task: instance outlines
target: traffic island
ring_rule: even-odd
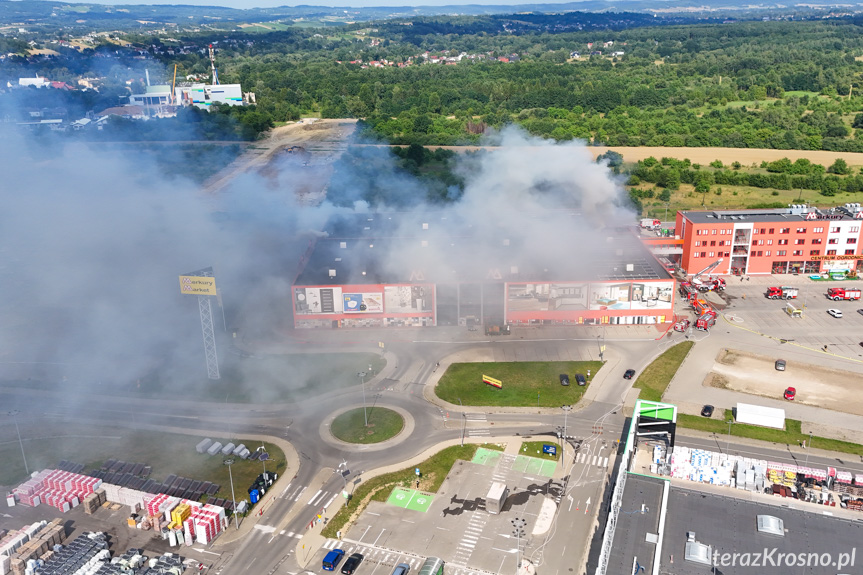
[[[360,444],[371,444],[383,442],[396,436],[405,428],[405,420],[400,414],[393,410],[379,407],[361,408],[349,410],[335,417],[330,425],[330,433],[339,440],[347,443]]]

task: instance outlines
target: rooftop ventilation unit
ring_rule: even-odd
[[[328,274],[330,278],[332,278],[336,277],[336,270],[334,269],[329,269],[329,273]]]
[[[634,264],[626,264],[626,266],[625,268],[627,272],[633,272],[634,270]]]

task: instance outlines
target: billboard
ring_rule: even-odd
[[[297,314],[335,313],[343,313],[341,288],[337,287],[322,288],[312,287],[306,287],[304,288],[294,288],[294,303]]]
[[[588,284],[583,282],[563,283],[508,283],[508,310],[513,311],[578,311],[587,309],[588,301]]]
[[[389,285],[384,287],[384,300],[386,312],[392,313],[431,312],[433,303],[433,286],[429,285]]]
[[[343,293],[343,304],[345,313],[383,313],[383,294],[379,293]]]
[[[191,276],[180,275],[179,278],[181,293],[187,295],[198,295],[215,296],[217,293],[215,282],[215,278],[211,277]]]

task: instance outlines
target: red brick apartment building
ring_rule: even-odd
[[[863,270],[860,229],[863,224],[863,209],[859,203],[823,210],[806,205],[792,205],[787,208],[750,210],[684,211],[677,212],[675,229],[677,236],[683,240],[683,251],[680,262],[681,269],[693,275],[721,258],[722,262],[713,270],[712,274],[770,274],[797,273],[808,274],[843,273],[852,270]]]

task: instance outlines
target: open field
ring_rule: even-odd
[[[60,459],[85,464],[85,472],[99,468],[105,460],[112,459],[142,463],[153,466],[151,477],[160,481],[170,474],[217,483],[222,487],[218,497],[230,497],[229,473],[220,456],[211,456],[196,453],[195,446],[204,436],[174,434],[149,431],[63,424],[62,428],[58,426],[34,433],[22,428],[24,449],[30,471],[56,467]],[[11,486],[23,481],[26,476],[21,453],[17,439],[5,433],[6,442],[0,444],[0,485]],[[242,499],[246,489],[263,470],[263,462],[235,459],[232,471],[236,496]],[[284,472],[286,464],[285,454],[275,444],[263,443],[271,459],[265,463],[268,471]],[[262,443],[240,438],[212,437],[213,441],[243,443],[252,451]]]
[[[107,395],[167,399],[175,398],[180,388],[185,395],[201,401],[240,403],[288,403],[360,384],[357,373],[372,367],[372,373],[379,373],[387,361],[375,353],[287,354],[252,356],[246,357],[228,353],[222,355],[221,380],[211,380],[199,371],[184,377],[174,373],[155,372],[139,380],[128,382],[99,382],[97,386],[91,381],[65,380],[62,375],[40,379],[0,379],[0,387],[54,390],[82,394],[96,392]]]
[[[649,401],[661,401],[667,387],[694,344],[691,340],[677,344],[665,351],[639,374],[633,387],[641,390],[639,397]]]
[[[815,163],[829,166],[838,158],[842,158],[851,166],[863,166],[863,153],[837,152],[818,150],[790,150],[747,148],[713,148],[691,147],[587,147],[594,158],[610,150],[616,151],[622,155],[625,162],[635,162],[651,157],[657,158],[668,157],[682,160],[689,159],[694,163],[706,165],[717,159],[728,165],[737,160],[745,165],[760,164],[763,160],[768,162],[788,158],[793,162],[800,158],[808,159]]]
[[[577,386],[574,375],[578,373],[586,375],[590,371],[592,379],[603,364],[597,361],[583,362],[514,362],[492,363],[461,363],[451,364],[434,389],[438,397],[453,404],[484,406],[558,407],[563,404],[573,404],[580,400],[588,386]],[[502,381],[502,389],[482,383],[483,374]],[[570,386],[561,386],[559,374],[569,374]]]

